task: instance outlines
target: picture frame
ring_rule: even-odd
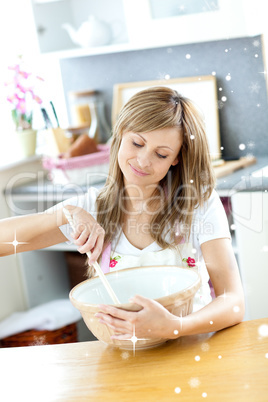
[[[221,158],[221,148],[217,94],[216,77],[212,75],[203,76],[179,78],[175,78],[167,80],[158,80],[134,82],[120,83],[114,85],[113,94],[112,117],[113,127],[124,104],[136,93],[144,89],[155,86],[162,86],[169,87],[178,91],[181,95],[186,97],[193,101],[203,115],[205,123],[210,152],[212,161],[215,161]]]
[[[234,38],[248,36],[248,27],[244,20],[243,9],[243,0],[218,0],[217,5],[217,9],[207,12],[189,14],[157,19],[153,18],[150,0],[123,0],[125,17],[129,40],[132,45],[139,46],[139,48],[167,46],[194,43]]]

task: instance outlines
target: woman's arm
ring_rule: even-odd
[[[139,296],[135,296],[132,300],[144,308],[138,313],[126,312],[110,306],[101,306],[103,313],[96,315],[102,320],[100,321],[112,327],[118,334],[114,339],[128,339],[133,332],[134,325],[136,337],[143,337],[147,336],[174,339],[180,336],[210,332],[215,331],[237,324],[243,319],[244,313],[244,296],[238,269],[232,247],[229,239],[219,239],[206,242],[201,246],[203,254],[211,280],[215,290],[216,298],[210,303],[202,309],[187,316],[179,318],[169,312],[158,303],[152,300]]]
[[[46,212],[9,218],[4,219],[0,221],[0,255],[3,256],[9,255],[15,253],[15,246],[11,243],[15,240],[17,241],[16,250],[17,253],[27,251],[34,250],[47,247],[67,240],[58,227],[66,223],[66,217],[63,216],[62,209],[52,212]]]
[[[15,253],[14,240],[19,243],[16,244],[16,253],[45,248],[63,242],[67,240],[59,228],[59,226],[69,223],[68,222],[63,212],[63,208],[57,208],[55,209],[50,209],[42,213],[9,218],[0,221],[0,256],[5,256]],[[72,214],[75,226],[72,236],[76,245],[79,246],[78,250],[81,254],[93,250],[91,259],[94,261],[98,258],[101,252],[104,238],[104,231],[91,215],[82,208],[67,205],[66,207]]]
[[[187,316],[182,318],[181,335],[188,335],[216,331],[234,325],[242,321],[245,309],[244,300],[244,295],[238,268],[232,247],[229,239],[218,239],[207,242],[201,245],[202,252],[210,278],[214,288],[216,298],[209,304],[200,310]]]

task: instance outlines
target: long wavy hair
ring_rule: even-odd
[[[123,175],[118,163],[118,154],[123,134],[127,132],[145,133],[164,128],[175,127],[182,133],[183,141],[178,157],[179,161],[177,165],[171,167],[155,191],[162,196],[162,208],[152,216],[150,233],[152,237],[162,249],[174,245],[180,241],[182,237],[189,239],[194,209],[202,205],[210,196],[215,185],[215,181],[204,123],[202,115],[193,102],[179,94],[176,90],[166,87],[151,87],[135,94],[123,107],[120,112],[116,123],[114,127],[111,145],[109,174],[105,184],[98,196],[96,201],[97,211],[97,221],[105,231],[104,247],[113,240],[118,233],[124,220],[125,203]],[[167,242],[166,238],[168,231],[171,235],[171,243]]]

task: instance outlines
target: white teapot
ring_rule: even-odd
[[[79,29],[75,30],[72,25],[68,23],[64,23],[62,26],[63,29],[66,29],[70,36],[72,41],[82,47],[90,47],[107,45],[112,42],[113,38],[113,33],[110,25],[103,21],[100,21],[96,16],[90,15],[87,21],[83,22]]]

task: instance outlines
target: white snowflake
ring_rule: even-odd
[[[48,343],[46,341],[46,336],[44,335],[40,336],[34,336],[34,342],[29,345],[32,346],[37,346],[44,345],[48,345]]]
[[[258,332],[261,337],[268,337],[268,325],[266,324],[262,324],[260,327],[259,325]]]
[[[200,174],[200,178],[203,182],[204,181],[208,180],[208,173],[205,171],[201,171]]]
[[[254,48],[255,47],[259,47],[260,45],[260,41],[258,40],[254,40],[253,43]]]
[[[253,159],[254,157],[255,156],[251,153],[247,153],[246,156],[248,159]]]
[[[217,104],[217,108],[220,109],[222,109],[224,106],[225,105],[223,101],[222,100],[218,100]]]
[[[188,380],[188,384],[189,384],[191,388],[195,388],[199,387],[200,383],[201,384],[200,380],[196,377],[191,377],[189,381]]]
[[[16,255],[16,250],[18,245],[21,244],[28,244],[28,242],[21,242],[17,241],[16,235],[16,231],[15,230],[14,239],[12,242],[2,242],[2,244],[12,244],[14,247],[14,252]]]
[[[251,140],[252,141],[248,141],[247,143],[247,147],[250,149],[256,148],[255,147],[255,142]]]
[[[252,93],[256,93],[258,94],[260,90],[261,87],[260,86],[258,82],[254,82],[253,84],[253,81],[249,87],[250,92]]]
[[[129,353],[127,352],[122,352],[121,355],[122,359],[126,360],[127,359],[129,358]]]
[[[159,72],[157,76],[157,79],[160,80],[168,80],[170,79],[170,75],[166,72]]]
[[[205,352],[207,352],[210,348],[209,344],[207,343],[202,343],[201,346],[201,350]]]
[[[126,339],[127,341],[131,341],[133,345],[133,354],[135,357],[135,347],[136,343],[140,340],[148,340],[148,338],[137,338],[135,334],[135,326],[134,324],[133,330],[133,334],[131,338]]]
[[[222,299],[223,297],[224,303],[226,299],[230,297],[230,296],[227,295],[225,291],[225,288],[223,294],[218,296],[220,298],[221,297]]]

